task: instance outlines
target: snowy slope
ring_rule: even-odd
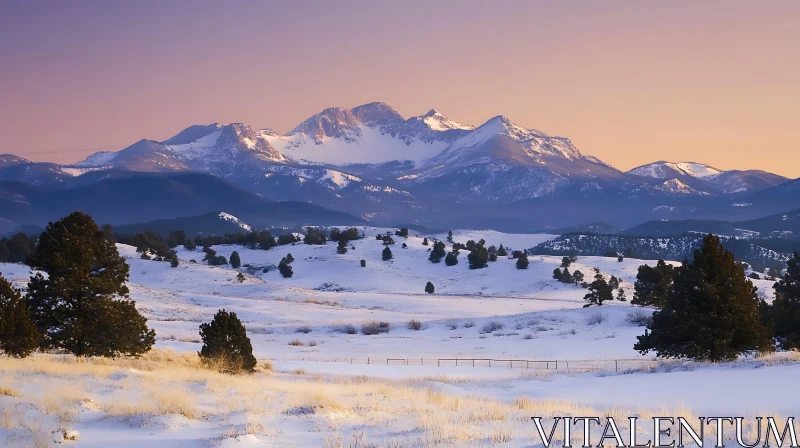
[[[659,161],[632,169],[627,173],[635,175],[655,178],[658,179],[670,179],[677,176],[689,176],[697,178],[704,178],[722,173],[722,171],[705,164],[693,162],[681,162],[675,163],[673,162]]]

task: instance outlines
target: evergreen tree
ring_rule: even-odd
[[[429,257],[428,260],[434,263],[439,263],[446,254],[445,245],[442,241],[436,241],[434,244]]]
[[[348,251],[347,244],[348,246],[348,241],[344,239],[339,239],[337,245],[337,254],[344,254]]]
[[[360,266],[362,267],[366,267],[366,261],[367,260],[363,259],[361,260],[360,261]]]
[[[407,228],[402,228],[395,232],[396,237],[397,236],[401,236],[399,237],[407,238],[409,234],[409,232]]]
[[[432,282],[428,281],[426,284],[425,288],[425,292],[429,294],[433,294],[435,290],[435,288]]]
[[[796,251],[788,261],[785,274],[774,284],[775,298],[771,305],[767,305],[762,299],[761,307],[766,321],[774,328],[774,335],[783,349],[790,350],[800,350],[800,255]]]
[[[529,263],[528,256],[526,252],[525,251],[521,251],[517,257],[516,266],[517,269],[528,269]]]
[[[217,369],[222,373],[236,374],[242,372],[252,372],[257,364],[256,358],[253,356],[251,342],[246,333],[246,330],[234,311],[229,313],[222,309],[216,313],[211,323],[200,324],[200,335],[203,342],[203,346],[198,354],[202,362],[206,365]]]
[[[664,262],[664,260],[658,260],[657,265],[653,267],[647,265],[643,265],[638,268],[637,279],[634,286],[635,292],[630,304],[645,306],[651,306],[659,308],[663,307],[666,302],[669,292],[672,286],[674,271],[673,266]]]
[[[35,247],[35,240],[20,232],[9,238],[4,237],[0,239],[0,262],[9,262],[14,263],[25,262],[29,254],[32,253]]]
[[[653,351],[659,356],[677,358],[689,357],[697,360],[720,361],[733,360],[740,354],[754,351],[765,352],[773,349],[769,328],[760,319],[758,307],[757,290],[746,277],[743,269],[734,259],[733,254],[723,248],[718,237],[709,234],[695,253],[692,262],[687,260],[675,271],[674,284],[662,309],[654,313],[652,322],[643,336],[639,336],[634,348],[644,354]]]
[[[453,266],[458,264],[458,252],[455,250],[448,253],[445,258],[445,264],[448,266]]]
[[[389,247],[387,245],[382,252],[382,260],[385,261],[391,260],[393,257],[393,255]]]
[[[619,256],[618,257],[618,262],[620,262],[620,263],[624,261],[624,257],[621,255]]]
[[[175,231],[171,231],[168,236],[166,240],[167,245],[171,248],[177,247],[177,246],[185,244],[186,240],[186,233],[182,230]]]
[[[617,300],[622,302],[626,302],[627,300],[626,294],[624,289],[620,288],[618,289]]]
[[[497,251],[497,255],[500,257],[506,257],[508,254],[506,248],[501,244],[498,249]]]
[[[576,270],[572,275],[573,281],[576,285],[581,284],[584,280],[584,275],[580,270]]]
[[[278,269],[281,275],[285,278],[291,278],[293,275],[293,269],[290,265],[286,258],[283,258],[280,262],[278,266]]]
[[[558,280],[560,281],[562,278],[563,277],[562,272],[560,268],[555,268],[553,272],[553,279]]]
[[[279,235],[277,242],[278,245],[283,245],[290,244],[294,243],[298,241],[298,237],[297,239],[294,234],[290,233],[288,234],[283,234]]]
[[[312,227],[307,227],[306,235],[303,240],[305,244],[310,245],[321,245],[326,244],[327,238],[327,234],[324,230]]]
[[[241,266],[241,262],[239,253],[237,251],[233,251],[231,254],[229,261],[232,267],[236,269],[237,269]]]
[[[483,245],[477,245],[467,256],[469,264],[469,269],[478,269],[483,268],[488,266],[488,260],[489,256],[488,251]]]
[[[11,356],[21,358],[26,357],[39,346],[39,335],[31,318],[28,307],[19,290],[13,288],[11,284],[0,274],[0,350]]]
[[[191,251],[195,250],[197,247],[197,245],[195,241],[191,239],[187,239],[184,244],[184,248]]]
[[[448,231],[448,235],[447,240],[448,242],[453,243],[453,235],[452,231]]]
[[[573,260],[571,257],[567,256],[566,256],[562,258],[561,268],[567,268],[572,264]]]
[[[126,283],[129,273],[129,267],[113,243],[107,240],[90,216],[80,212],[76,212],[48,225],[29,261],[31,267],[39,270],[30,280],[28,287],[28,303],[33,319],[45,345],[65,350],[79,356],[102,356],[139,355],[149,350],[155,341],[155,333],[147,328],[145,318],[135,309],[135,302],[129,299]]]
[[[425,237],[424,239],[423,237],[422,245],[427,246],[429,245],[428,239]]]
[[[284,257],[285,260],[287,264],[291,264],[295,259],[292,255],[291,253],[287,253],[286,257]]]
[[[408,248],[407,243],[403,242],[401,247],[404,249],[407,249]]]
[[[605,279],[601,272],[597,269],[595,269],[595,274],[594,281],[588,286],[589,292],[585,295],[584,299],[586,303],[584,307],[595,305],[601,306],[606,301],[612,301],[614,298],[613,294],[614,288]]]

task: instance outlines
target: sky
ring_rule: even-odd
[[[109,1],[52,2],[1,0],[0,15],[0,153],[12,153],[35,161],[74,162],[98,150],[121,149],[143,138],[163,140],[194,124],[239,122],[284,133],[327,106],[351,107],[373,101],[385,101],[406,117],[422,114],[433,108],[462,123],[479,125],[499,113],[523,126],[570,138],[583,153],[593,155],[623,170],[658,160],[704,162],[721,169],[759,169],[800,178],[800,2],[791,0],[764,2],[740,1],[600,2],[443,0],[390,2],[356,1]]]

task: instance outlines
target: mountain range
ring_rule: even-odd
[[[117,152],[98,152],[75,164],[34,163],[13,155],[0,155],[0,217],[21,224],[38,224],[73,206],[96,210],[109,222],[120,224],[195,215],[223,210],[239,216],[276,202],[310,203],[349,214],[348,222],[364,219],[379,224],[408,223],[442,228],[459,227],[486,227],[518,231],[602,222],[623,228],[654,219],[706,219],[747,220],[800,207],[800,182],[758,170],[724,171],[699,163],[656,162],[623,172],[590,155],[584,154],[568,139],[518,125],[499,115],[476,127],[456,121],[435,110],[406,119],[387,104],[375,102],[352,108],[330,108],[315,114],[284,135],[270,129],[255,129],[242,123],[193,125],[163,141],[141,140]],[[243,192],[264,203],[243,205]],[[189,190],[177,188],[191,178]],[[152,205],[151,211],[142,206],[143,201]],[[237,207],[225,207],[229,201]]]

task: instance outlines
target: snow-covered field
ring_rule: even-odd
[[[78,430],[78,440],[64,442],[81,446],[531,446],[541,443],[529,417],[594,411],[590,415],[675,409],[668,414],[795,415],[800,406],[786,395],[800,371],[793,357],[779,356],[724,365],[665,363],[642,356],[631,347],[644,329],[628,321],[628,315],[642,309],[618,301],[601,307],[583,308],[584,289],[552,280],[552,271],[561,263],[561,257],[531,256],[528,270],[515,269],[515,260],[501,258],[484,269],[470,270],[463,250],[455,267],[430,263],[421,235],[394,238],[393,261],[381,261],[382,244],[374,235],[390,229],[363,228],[366,238],[354,241],[346,254],[337,255],[335,242],[320,246],[288,245],[265,251],[232,246],[214,247],[220,255],[240,254],[246,279],[239,283],[234,268],[206,266],[202,251],[179,250],[180,266],[140,259],[132,247],[118,246],[130,265],[130,294],[157,333],[157,349],[191,354],[200,349],[198,326],[221,308],[236,312],[246,325],[258,361],[272,360],[275,370],[236,379],[197,370],[188,355],[163,355],[159,350],[147,360],[81,364],[39,356],[24,362],[0,361],[0,387],[7,388],[0,401],[0,445],[33,446],[37,436],[49,444],[53,427]],[[638,265],[654,262],[582,256],[569,268],[593,276],[592,267],[620,278],[630,301]],[[524,250],[552,236],[546,235],[512,235],[491,231],[456,231],[455,241],[486,239],[486,244]],[[24,265],[0,264],[2,275],[23,287],[30,273]],[[292,253],[294,276],[284,280],[276,269],[262,271]],[[378,335],[360,334],[361,325],[374,321],[390,322],[391,331]],[[491,368],[482,359],[559,361],[557,365],[494,362]],[[768,297],[772,295],[771,282],[754,281]],[[436,285],[434,295],[423,292],[427,280]],[[441,361],[454,358],[479,359],[476,363]],[[421,322],[421,330],[407,328],[410,320]],[[760,393],[742,393],[749,386]]]

